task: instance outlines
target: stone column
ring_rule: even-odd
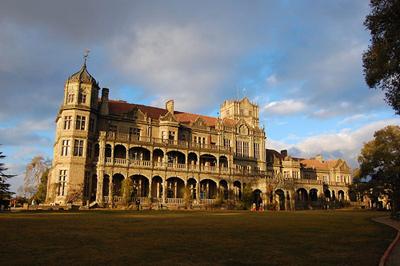
[[[152,197],[152,181],[150,178],[149,182],[149,186],[148,197],[150,200]]]
[[[156,193],[157,191],[156,196],[158,200],[160,197],[160,183],[158,182],[156,183],[157,189]]]
[[[174,185],[174,198],[177,198],[178,187],[178,183],[176,180],[174,183],[175,187]]]
[[[102,204],[103,202],[103,185],[104,171],[100,170],[98,170],[97,173],[97,180],[96,197],[96,201],[98,204]]]
[[[163,184],[163,190],[162,199],[162,203],[165,204],[166,202],[167,186],[167,182],[165,178],[164,177]]]
[[[109,202],[107,203],[111,204],[113,201],[113,177],[112,174],[109,178]]]
[[[196,185],[196,200],[199,205],[200,202],[200,182],[201,181],[197,180]]]

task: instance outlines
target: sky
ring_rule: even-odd
[[[369,89],[363,80],[362,55],[370,43],[370,35],[362,24],[369,11],[368,1],[362,0],[325,1],[321,0],[275,1],[138,1],[71,0],[67,1],[14,1],[2,0],[0,4],[0,145],[0,149],[6,157],[3,161],[9,169],[8,173],[18,175],[10,180],[14,192],[22,184],[26,164],[37,154],[52,159],[55,128],[55,119],[63,97],[63,87],[67,77],[81,68],[85,48],[90,50],[88,69],[102,87],[110,87],[110,98],[162,107],[167,99],[175,99],[175,110],[217,116],[220,105],[226,99],[247,97],[260,106],[260,122],[267,134],[267,148],[279,150],[287,149],[292,156],[310,157],[321,153],[326,159],[344,158],[351,167],[357,167],[357,157],[363,144],[372,138],[375,131],[391,124],[400,125],[400,117],[385,103],[382,91]]]

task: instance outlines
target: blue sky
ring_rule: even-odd
[[[370,37],[362,23],[369,10],[368,1],[138,1],[60,1],[34,1],[2,1],[0,8],[0,136],[1,150],[8,156],[5,161],[11,173],[19,174],[12,181],[14,191],[22,184],[24,168],[33,156],[39,154],[51,158],[54,138],[54,120],[61,102],[64,83],[68,76],[81,67],[83,50],[91,49],[88,65],[89,72],[99,81],[101,87],[110,87],[110,98],[163,107],[166,99],[175,99],[175,109],[209,115],[217,115],[220,104],[226,99],[246,96],[259,104],[261,121],[267,133],[267,148],[287,149],[294,156],[313,156],[321,153],[327,158],[344,157],[354,168],[362,143],[372,138],[374,131],[390,124],[400,124],[400,118],[384,103],[382,91],[368,89],[363,79],[361,55],[368,46]]]

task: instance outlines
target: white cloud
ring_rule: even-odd
[[[115,64],[132,77],[132,81],[143,85],[147,90],[152,92],[156,97],[155,103],[159,103],[169,99],[175,99],[176,108],[191,111],[210,106],[210,100],[216,105],[218,100],[219,90],[233,74],[237,57],[244,51],[239,41],[234,38],[227,32],[221,32],[216,29],[206,28],[201,25],[183,25],[164,24],[160,25],[150,25],[134,28],[131,34],[127,34],[124,38],[117,38],[111,46],[116,56]]]
[[[274,101],[273,101],[265,105],[263,109],[267,112],[271,114],[282,115],[288,115],[298,113],[303,111],[306,109],[306,105],[303,101],[299,100],[289,99],[290,100]]]
[[[273,75],[268,76],[266,80],[267,84],[267,85],[271,86],[275,86],[278,82],[278,80],[275,74],[271,74]]]
[[[357,158],[364,143],[372,139],[374,132],[385,127],[385,126],[394,124],[396,125],[400,125],[400,118],[395,118],[393,119],[389,119],[373,122],[354,130],[347,129],[343,129],[338,132],[316,135],[305,138],[294,144],[285,144],[284,141],[268,140],[267,144],[267,148],[271,148],[279,150],[284,149],[288,149],[294,156],[311,157],[321,153],[328,158],[345,158],[351,166],[356,167],[357,165]]]

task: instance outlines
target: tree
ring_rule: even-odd
[[[371,12],[366,18],[364,25],[370,30],[371,36],[371,44],[368,49],[363,55],[363,62],[365,78],[366,82],[370,88],[379,88],[385,91],[386,101],[400,116],[400,26],[400,1],[396,0],[371,0],[370,4],[371,8]]]
[[[45,160],[42,156],[35,156],[31,161],[26,167],[26,170],[24,180],[24,185],[23,189],[24,195],[28,198],[30,198],[34,196],[38,190],[39,187],[41,183],[41,179],[44,173],[49,170],[50,165],[50,161],[49,160]]]
[[[0,163],[0,201],[7,200],[8,200],[13,193],[9,191],[10,187],[10,184],[8,183],[7,182],[8,179],[14,177],[15,175],[6,174],[5,171],[9,170],[6,168],[4,163]],[[6,157],[1,151],[0,154],[0,159],[4,159]]]
[[[129,205],[130,202],[132,202],[132,196],[134,188],[132,187],[134,186],[133,182],[131,178],[125,178],[122,182],[122,196],[123,200],[126,205]]]
[[[392,214],[395,214],[399,210],[400,204],[400,126],[388,126],[374,133],[374,139],[364,144],[359,157],[358,160],[360,164],[360,178],[368,181],[372,195],[383,195],[388,196],[392,203]]]
[[[40,183],[36,192],[33,196],[33,200],[34,198],[37,203],[42,203],[44,202],[46,198],[47,188],[47,184],[49,172],[50,169],[48,168],[42,175],[40,179]]]

